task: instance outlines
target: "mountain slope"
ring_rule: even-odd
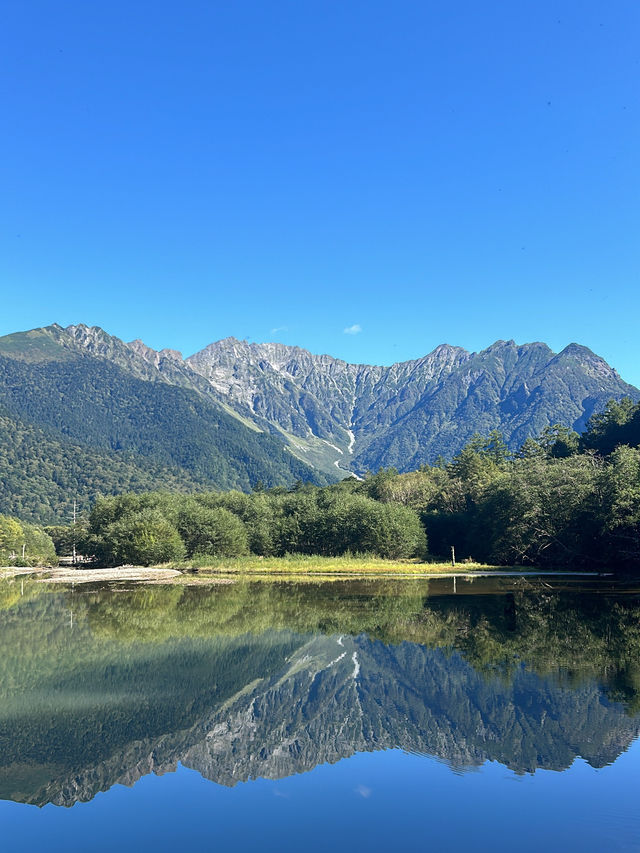
[[[501,340],[480,353],[469,353],[461,348],[442,345],[423,358],[386,367],[350,364],[327,356],[316,356],[298,348],[274,344],[251,344],[230,338],[213,344],[187,359],[188,364],[205,377],[222,396],[297,437],[308,439],[312,435],[337,447],[339,467],[362,472],[392,465],[402,471],[411,470],[442,455],[451,458],[476,431],[486,435],[491,429],[501,429],[508,444],[515,449],[528,437],[538,435],[545,426],[560,422],[581,432],[594,411],[600,411],[609,399],[629,396],[639,400],[640,391],[622,381],[616,372],[587,348],[572,344],[556,355],[543,343],[519,345]]]
[[[106,353],[93,352],[72,334],[56,326],[0,339],[0,413],[3,417],[2,439],[5,492],[0,498],[0,510],[18,512],[16,500],[24,506],[38,505],[38,512],[22,512],[22,516],[48,521],[61,517],[63,506],[56,507],[56,489],[51,485],[65,483],[81,497],[126,490],[188,488],[248,488],[260,480],[269,485],[290,484],[299,478],[325,483],[327,479],[291,455],[283,439],[239,420],[216,401],[202,378],[178,364],[173,374],[166,375],[122,342],[97,330],[92,339],[110,347]]]
[[[0,411],[0,512],[25,520],[43,523],[71,522],[74,499],[82,510],[88,509],[97,496],[125,491],[151,491],[162,488],[177,491],[192,491],[206,488],[206,482],[174,466],[164,466],[134,454],[102,451],[65,440],[57,440],[38,428],[5,415]]]

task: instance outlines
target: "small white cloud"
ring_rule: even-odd
[[[284,792],[276,788],[273,792],[274,796],[287,799],[290,799],[290,794]]]
[[[361,784],[354,791],[361,796],[366,799],[370,797],[372,792],[370,788],[366,786]]]
[[[275,327],[270,330],[270,334],[276,334],[282,331],[288,331],[288,327],[284,326],[279,326],[281,327]]]
[[[344,334],[356,335],[362,332],[362,327],[358,324],[354,324],[343,329]]]

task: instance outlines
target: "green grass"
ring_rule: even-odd
[[[37,363],[52,361],[70,361],[74,355],[58,343],[47,329],[35,329],[30,331],[14,333],[0,338],[0,354],[26,362]]]
[[[231,558],[219,558],[208,556],[195,558],[182,562],[165,564],[169,567],[184,570],[192,568],[209,572],[225,574],[285,574],[289,575],[324,574],[369,575],[373,574],[388,575],[423,575],[456,572],[499,570],[506,568],[475,563],[460,563],[453,569],[450,563],[423,562],[416,560],[390,560],[371,555],[346,555],[338,557],[325,557],[297,554],[280,557],[268,557],[250,556]]]

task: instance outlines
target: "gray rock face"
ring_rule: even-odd
[[[518,346],[512,341],[499,341],[480,353],[470,353],[461,348],[443,344],[423,358],[386,367],[350,364],[326,355],[317,356],[299,348],[273,344],[251,344],[231,338],[212,344],[185,361],[230,403],[300,438],[315,436],[338,447],[349,466],[360,473],[392,465],[402,471],[414,469],[442,454],[451,458],[476,431],[486,435],[492,429],[500,429],[513,449],[545,427],[558,422],[581,431],[593,413],[603,408],[609,399],[629,396],[639,400],[640,391],[624,382],[606,362],[586,348],[573,343],[556,355],[543,342]]]

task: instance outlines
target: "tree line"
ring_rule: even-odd
[[[593,417],[582,437],[562,425],[548,426],[537,439],[528,439],[516,453],[509,450],[499,432],[474,437],[450,463],[442,460],[405,475],[387,468],[358,482],[354,477],[323,488],[302,483],[265,490],[259,482],[249,494],[237,491],[190,494],[160,493],[126,494],[98,499],[79,537],[79,546],[102,564],[135,563],[148,564],[216,556],[308,554],[330,556],[352,553],[368,553],[391,559],[448,559],[453,545],[459,557],[499,565],[544,566],[562,568],[637,567],[640,560],[640,407],[627,400],[610,403],[604,412]],[[65,545],[65,528],[47,528],[61,548]]]
[[[235,557],[244,555],[281,556],[288,553],[298,553],[334,556],[348,552],[369,553],[392,559],[426,556],[426,540],[424,529],[416,512],[396,502],[382,502],[354,492],[347,486],[316,487],[300,483],[289,490],[280,488],[248,494],[240,492],[210,492],[191,495],[163,493],[129,494],[98,499],[91,511],[86,529],[78,531],[78,547],[104,565],[135,563],[145,565],[211,556]],[[61,548],[69,548],[69,528],[47,528]]]
[[[396,501],[417,511],[428,533],[431,554],[445,556],[453,544],[459,554],[498,565],[524,565],[566,568],[639,567],[640,558],[640,406],[627,399],[620,402],[611,401],[603,412],[592,417],[582,437],[560,424],[547,427],[537,439],[528,439],[516,453],[507,448],[500,433],[495,431],[484,438],[477,436],[448,464],[440,463],[406,475],[384,470],[369,480],[368,489],[381,500]]]

